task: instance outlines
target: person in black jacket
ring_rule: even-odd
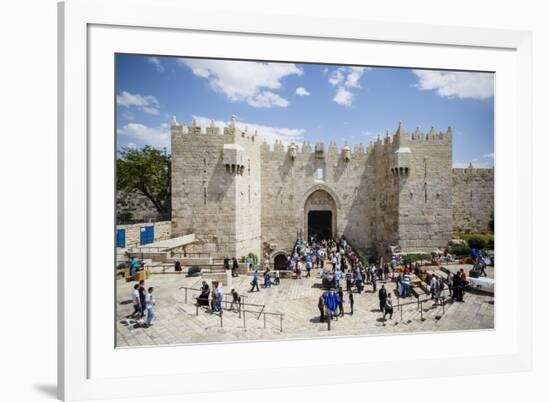
[[[458,273],[455,273],[453,280],[454,294],[457,301],[462,302],[463,300],[463,292],[462,285],[463,287],[462,280],[462,279]]]
[[[379,300],[379,304],[381,312],[383,312],[385,308],[387,297],[387,290],[386,290],[384,285],[382,285],[378,293]]]
[[[223,261],[224,267],[227,271],[228,270],[230,269],[229,264],[229,258],[226,256],[225,256]]]
[[[324,322],[325,321],[324,308],[324,299],[322,294],[319,298],[318,303],[318,308],[320,312],[320,322]]]
[[[239,266],[236,258],[234,257],[233,256],[232,271],[232,277],[238,277],[238,270]]]

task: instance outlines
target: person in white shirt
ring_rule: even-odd
[[[147,317],[143,327],[147,328],[152,325],[152,322],[155,316],[154,311],[154,306],[156,302],[154,298],[153,297],[153,292],[154,288],[150,287],[147,294],[145,299],[146,303]]]
[[[131,316],[133,318],[137,318],[141,317],[142,313],[140,298],[139,291],[139,284],[135,284],[131,296],[132,302],[134,307],[134,311]]]

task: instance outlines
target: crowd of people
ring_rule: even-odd
[[[394,282],[396,295],[400,298],[406,298],[411,296],[413,274],[419,275],[419,263],[413,265],[398,254],[385,263],[381,259],[378,265],[373,259],[365,266],[364,261],[357,255],[344,237],[337,240],[331,239],[319,239],[313,235],[308,241],[296,240],[292,255],[287,257],[287,271],[291,272],[296,279],[301,280],[304,270],[306,279],[312,277],[312,272],[316,272],[324,291],[318,299],[318,307],[320,314],[320,321],[324,322],[329,318],[344,317],[346,298],[349,305],[349,316],[354,314],[354,293],[360,295],[365,292],[365,287],[370,284],[372,288],[371,293],[377,293],[380,311],[384,319],[388,316],[392,320],[393,312],[392,294],[384,285],[389,281]],[[440,276],[432,275],[429,284],[431,298],[437,306],[445,302],[444,292],[448,291],[449,296],[456,301],[463,302],[463,293],[468,284],[467,276],[462,268],[457,273],[449,272],[446,280]],[[134,310],[132,317],[142,321],[143,327],[149,327],[155,318],[153,293],[154,289],[150,286],[147,291],[143,280],[133,286],[132,299]],[[222,302],[225,296],[220,282],[212,280],[212,289],[204,280],[196,301],[198,306],[209,307],[209,312],[223,314]],[[263,276],[263,289],[269,289],[273,284],[280,285],[280,270],[272,270],[267,263],[263,275],[257,269],[253,271],[250,292],[260,292],[260,276]],[[224,267],[231,272],[233,277],[238,276],[239,263],[235,257],[230,260],[227,256],[224,260]],[[232,289],[230,293],[231,300],[230,311],[239,311],[242,298],[236,290]],[[473,271],[480,271],[480,275],[485,275],[483,258],[481,256],[475,260]],[[377,282],[383,283],[377,292]],[[253,263],[247,262],[250,271]]]

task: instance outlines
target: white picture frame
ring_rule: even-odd
[[[532,211],[532,120],[532,37],[530,32],[351,20],[324,20],[293,15],[269,15],[234,13],[217,14],[197,6],[190,10],[178,0],[137,1],[123,0],[69,0],[59,5],[59,326],[58,390],[60,398],[66,400],[159,396],[195,392],[313,385],[327,382],[316,373],[328,368],[332,370],[331,382],[338,383],[388,379],[419,378],[427,376],[493,373],[529,370],[532,364],[531,269]],[[96,62],[101,64],[101,52],[133,51],[132,35],[163,36],[182,35],[213,35],[231,42],[261,39],[265,43],[308,41],[312,43],[338,44],[342,63],[354,60],[353,49],[365,45],[381,48],[380,56],[388,65],[431,68],[461,66],[465,69],[478,69],[491,51],[495,60],[497,78],[495,132],[496,250],[510,250],[510,262],[501,269],[508,272],[497,285],[496,331],[465,334],[464,338],[495,344],[495,349],[479,350],[466,348],[461,355],[429,353],[412,354],[401,361],[414,362],[415,371],[408,370],[394,358],[366,356],[339,362],[314,358],[320,342],[330,342],[331,347],[356,348],[367,343],[381,349],[390,345],[394,337],[332,339],[309,341],[247,343],[209,346],[208,353],[227,356],[265,352],[266,348],[280,349],[281,358],[246,366],[212,371],[206,367],[178,371],[171,360],[184,355],[190,360],[206,350],[189,347],[154,348],[118,351],[107,345],[114,336],[109,325],[100,322],[103,309],[114,302],[97,297],[101,280],[113,275],[98,273],[96,251],[109,247],[110,237],[103,244],[99,238],[103,230],[112,231],[112,218],[102,218],[101,199],[112,190],[112,176],[103,195],[97,191],[97,179],[111,175],[107,162],[101,165],[96,161],[113,160],[112,138],[97,139],[93,134],[98,127],[114,127],[109,118],[95,118],[96,105],[104,92],[112,93],[112,78],[99,74],[90,79]],[[140,376],[119,373],[123,364],[145,358],[160,361]],[[144,39],[140,46],[148,54],[172,52],[169,40],[146,44]],[[423,53],[431,49],[445,52],[453,62],[433,61]],[[260,49],[252,47],[239,56],[263,58]],[[523,249],[520,281],[514,267],[519,251]],[[390,56],[382,48],[392,47],[411,52]],[[281,57],[295,58],[294,49],[277,49]],[[429,335],[407,335],[421,344],[429,341]],[[202,56],[216,56],[205,40]],[[446,342],[461,334],[448,334],[448,338],[438,337],[433,342]],[[290,360],[283,354],[286,349],[293,351],[295,358]],[[102,36],[112,38],[111,45],[101,40]],[[499,320],[499,310],[508,312]],[[145,375],[148,386],[142,388]],[[503,127],[503,121],[514,123]],[[499,76],[507,78],[499,84]],[[101,252],[112,253],[112,248]]]

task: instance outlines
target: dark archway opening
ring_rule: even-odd
[[[323,239],[332,239],[332,211],[309,211],[308,216],[308,238],[315,236],[320,240]]]
[[[274,257],[274,269],[277,270],[286,270],[287,268],[287,258],[284,254],[280,254]]]

